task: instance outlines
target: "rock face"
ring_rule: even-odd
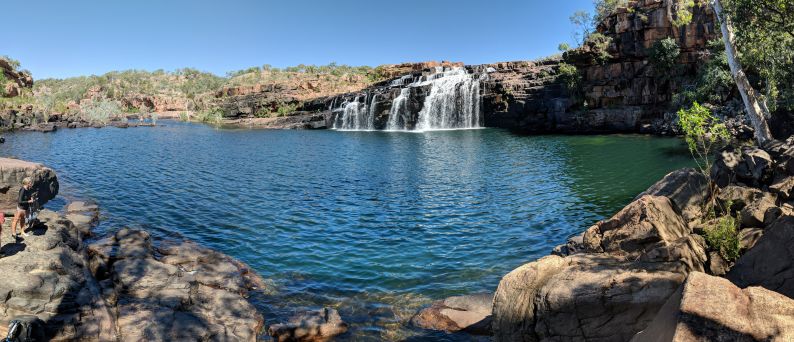
[[[262,285],[260,281],[241,264],[224,255],[188,242],[166,242],[154,247],[148,232],[122,229],[113,236],[89,246],[90,268],[98,280],[105,301],[111,306],[120,340],[226,340],[255,341],[263,326],[263,318],[245,298],[248,291]]]
[[[650,323],[657,311],[691,271],[702,271],[707,258],[703,238],[694,235],[674,209],[670,200],[666,197],[646,195],[636,200],[609,220],[600,222],[586,231],[583,240],[584,251],[564,257],[552,255],[517,268],[502,279],[495,293],[493,311],[493,332],[496,341],[595,340],[627,340]]]
[[[706,176],[694,169],[689,168],[674,171],[668,174],[661,180],[656,183],[647,190],[639,195],[638,198],[644,195],[664,196],[670,199],[673,204],[678,210],[686,221],[690,221],[693,219],[702,215],[702,205],[708,197],[709,193],[708,184],[709,180]]]
[[[474,334],[483,335],[489,335],[491,332],[491,318],[493,298],[493,294],[478,294],[474,295],[457,296],[448,298],[434,302],[430,307],[423,309],[411,319],[411,323],[415,326],[427,329],[451,332],[463,331]]]
[[[15,97],[21,94],[21,88],[32,88],[33,84],[33,78],[29,73],[16,70],[16,66],[12,64],[12,62],[4,58],[0,57],[0,72],[8,82],[4,84],[0,84],[0,94],[4,97]]]
[[[699,341],[785,341],[794,339],[794,300],[781,294],[758,287],[739,288],[726,279],[707,275],[699,272],[692,272],[684,284],[667,302],[647,329],[635,336],[631,341],[674,341],[678,342]]]
[[[740,287],[755,286],[760,286],[790,297],[794,297],[794,251],[791,247],[794,242],[794,217],[790,216],[780,217],[772,226],[765,229],[763,234],[749,251],[739,258],[736,263],[727,275],[729,279]]]
[[[17,205],[18,192],[22,185],[22,180],[26,177],[30,177],[33,181],[33,188],[37,190],[38,194],[39,204],[44,204],[55,197],[58,193],[59,185],[57,177],[54,171],[40,164],[15,159],[5,158],[0,158],[0,209],[4,212],[14,212]]]
[[[318,311],[305,312],[290,319],[289,323],[271,325],[268,330],[270,335],[278,342],[318,342],[327,341],[336,336],[347,332],[347,324],[343,322],[340,316],[336,310],[331,308],[324,308]]]

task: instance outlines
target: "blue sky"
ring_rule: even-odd
[[[185,67],[192,67],[222,75],[228,71],[269,64],[279,67],[301,64],[322,64],[377,65],[412,61],[443,60],[460,61],[470,64],[532,59],[556,53],[559,42],[570,42],[573,28],[568,19],[571,13],[579,9],[592,10],[592,0],[484,0],[403,0],[399,1],[307,0],[274,1],[270,0],[126,0],[26,0],[3,3],[4,12],[17,21],[6,25],[12,31],[4,35],[0,53],[21,60],[23,68],[31,70],[35,79],[95,74],[124,69],[169,70]]]

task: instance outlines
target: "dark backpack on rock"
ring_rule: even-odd
[[[38,317],[30,315],[23,316],[18,316],[9,322],[8,336],[2,341],[7,342],[32,342],[45,341],[43,323]]]

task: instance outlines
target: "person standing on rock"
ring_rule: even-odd
[[[32,179],[28,177],[23,179],[22,186],[19,191],[18,200],[18,206],[11,224],[12,236],[18,238],[19,236],[16,229],[16,225],[19,221],[21,231],[24,236],[28,236],[25,231],[25,217],[30,207],[34,200],[33,196],[35,192],[32,186]]]

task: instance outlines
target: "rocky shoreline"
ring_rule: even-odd
[[[794,260],[789,243],[794,237],[794,142],[794,136],[783,142],[776,142],[763,148],[747,147],[721,152],[708,178],[692,168],[674,171],[655,184],[611,218],[598,223],[554,249],[550,255],[519,267],[503,277],[493,297],[492,306],[476,305],[478,296],[463,296],[440,301],[419,313],[413,321],[417,326],[451,332],[472,330],[490,323],[490,330],[477,332],[492,335],[495,341],[531,341],[584,340],[617,341],[787,340],[794,337]],[[726,215],[737,216],[739,224],[737,235],[741,256],[735,261],[727,260],[703,239],[706,228],[715,224],[715,219],[702,210],[710,194],[714,190],[718,202],[730,208]],[[709,177],[718,188],[710,191]]]

